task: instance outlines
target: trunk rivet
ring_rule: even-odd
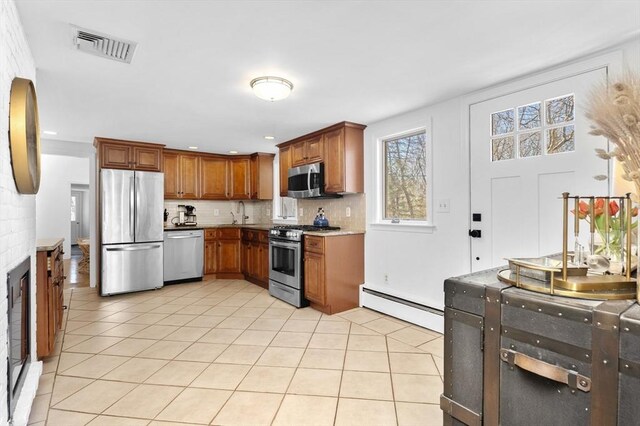
[[[585,380],[580,380],[580,385],[584,387],[588,384],[587,383]]]
[[[597,326],[601,326],[601,322],[597,322],[596,324]]]
[[[562,315],[561,311],[559,314],[558,312],[558,316],[562,316]]]
[[[542,309],[540,308],[538,308],[538,312],[542,312]]]
[[[536,344],[539,344],[541,342],[538,340],[536,340]]]
[[[576,391],[572,389],[571,392],[573,394],[577,393],[576,392]]]
[[[584,320],[585,323],[588,323],[589,321],[588,317],[587,319],[586,317]]]
[[[629,368],[629,365],[627,364],[625,364],[625,368]]]
[[[628,331],[627,332],[630,330],[628,329],[630,328],[626,327],[625,326],[624,331]]]
[[[614,330],[617,330],[617,326],[615,324],[613,327]]]
[[[521,307],[524,309],[525,307],[524,303]]]
[[[584,355],[587,357],[585,358],[589,358],[589,355],[588,354]]]
[[[603,364],[605,365],[608,364],[608,360],[603,360]]]

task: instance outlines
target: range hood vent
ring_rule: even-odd
[[[78,50],[101,57],[121,62],[130,63],[136,48],[137,43],[94,31],[74,26],[72,26],[74,44]]]

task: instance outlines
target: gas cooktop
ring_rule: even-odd
[[[272,229],[298,230],[307,232],[336,231],[342,229],[339,227],[333,227],[329,226],[325,227],[319,227],[311,225],[273,225]]]

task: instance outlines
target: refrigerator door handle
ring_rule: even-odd
[[[123,247],[118,247],[112,248],[108,247],[107,246],[106,251],[117,251],[115,252],[124,251],[133,251],[148,250],[152,249],[159,248],[162,246],[160,245],[135,245],[137,246]]]
[[[134,239],[135,232],[134,230],[135,202],[134,198],[135,196],[135,178],[131,176],[130,180],[129,195],[129,232],[133,241]]]

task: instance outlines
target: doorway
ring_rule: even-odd
[[[70,287],[83,287],[89,285],[89,253],[90,217],[91,219],[89,204],[89,185],[83,184],[71,184],[70,199],[70,231],[71,255],[67,269],[69,273],[68,283]]]
[[[597,84],[606,81],[607,67],[596,69],[476,103],[470,106],[471,222],[471,271],[479,271],[506,264],[505,258],[524,257],[537,257],[562,251],[562,208],[561,197],[563,192],[584,195],[608,195],[608,163],[595,155],[595,148],[607,149],[606,138],[589,135],[589,124],[584,114],[585,103],[591,89]]]

